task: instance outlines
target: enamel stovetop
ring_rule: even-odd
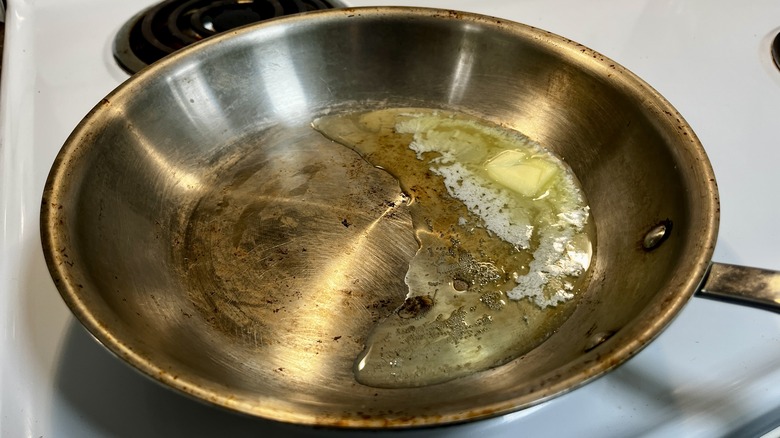
[[[146,380],[103,350],[72,318],[56,292],[44,264],[38,230],[38,211],[42,187],[53,158],[69,133],[88,110],[127,76],[112,62],[110,41],[123,22],[154,0],[17,0],[10,3],[6,16],[6,45],[0,93],[0,437],[176,436],[350,436],[365,434],[302,428],[246,418],[201,405]],[[780,74],[769,58],[770,41],[780,30],[780,3],[773,1],[655,1],[500,0],[402,1],[354,0],[353,5],[398,4],[436,6],[484,13],[530,24],[566,36],[605,54],[638,74],[669,99],[688,120],[709,152],[721,189],[722,207],[721,230],[715,257],[716,261],[780,269],[780,220],[778,116],[780,112]],[[582,388],[534,408],[492,420],[446,428],[390,433],[409,436],[517,436],[520,432],[533,436],[756,436],[780,425],[780,315],[695,298],[658,340],[616,371]]]

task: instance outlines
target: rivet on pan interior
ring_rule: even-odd
[[[589,338],[586,344],[585,349],[586,352],[592,350],[606,341],[615,334],[611,331],[603,331],[605,332],[600,332],[593,335]]]
[[[672,227],[672,222],[669,220],[665,220],[652,228],[645,236],[642,243],[644,249],[649,251],[657,248],[669,237]]]

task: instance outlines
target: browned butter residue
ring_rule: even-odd
[[[594,235],[585,198],[573,173],[561,160],[523,135],[462,114],[424,109],[388,109],[379,111],[333,115],[317,119],[312,125],[327,137],[358,152],[367,161],[395,176],[407,198],[419,249],[410,262],[405,281],[409,290],[405,303],[374,327],[354,365],[355,378],[364,385],[387,388],[420,386],[438,383],[504,364],[533,349],[551,335],[574,311],[590,260]]]

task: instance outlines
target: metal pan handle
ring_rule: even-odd
[[[737,304],[759,308],[780,313],[780,272],[756,268],[718,263],[712,263],[699,291],[695,294],[700,297],[729,302]]]

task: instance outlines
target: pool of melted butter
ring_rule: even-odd
[[[520,357],[547,339],[572,313],[586,282],[595,234],[584,193],[572,171],[561,159],[515,130],[509,130],[465,114],[427,109],[394,108],[376,111],[329,115],[315,120],[312,126],[326,137],[358,152],[366,161],[396,177],[406,197],[419,249],[409,264],[405,280],[409,290],[404,304],[374,327],[354,365],[355,380],[369,386],[389,388],[414,387],[439,383],[495,367]]]

